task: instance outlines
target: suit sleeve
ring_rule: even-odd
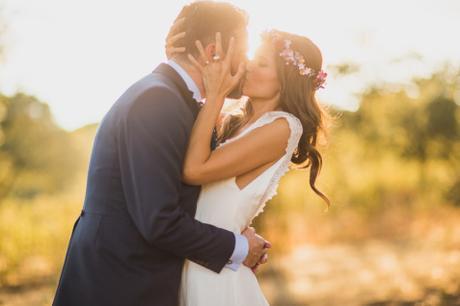
[[[187,106],[172,92],[165,88],[151,88],[138,97],[132,104],[128,112],[119,123],[118,130],[118,143],[120,155],[120,164],[123,188],[129,213],[138,229],[146,241],[157,248],[162,249],[180,257],[187,258],[216,272],[220,272],[231,256],[235,245],[235,238],[232,232],[207,224],[199,222],[185,212],[179,204],[180,198],[182,166],[187,146],[189,133],[184,111]]]

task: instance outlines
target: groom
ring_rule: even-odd
[[[181,181],[182,164],[191,130],[199,110],[198,102],[205,94],[200,74],[180,58],[157,67],[155,71],[132,85],[116,102],[102,121],[96,135],[90,162],[85,203],[80,215],[74,226],[53,305],[58,306],[142,306],[177,306],[180,281],[184,258],[189,259],[218,274],[224,269],[237,270],[242,263],[250,267],[255,267],[266,253],[265,240],[249,229],[241,235],[207,224],[201,223],[194,219],[200,186],[187,185]],[[211,58],[215,46],[213,40],[216,32],[220,32],[225,43],[232,36],[236,38],[234,68],[245,58],[247,15],[239,9],[227,3],[204,1],[184,6],[178,18],[186,17],[187,38],[182,42],[190,53],[195,53],[194,40],[200,40],[205,44],[207,53]],[[211,145],[215,149],[216,141],[215,136]]]

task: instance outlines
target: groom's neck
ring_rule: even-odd
[[[189,75],[195,83],[200,91],[201,97],[204,98],[206,97],[206,92],[205,94],[204,86],[201,73],[194,67],[190,64],[184,60],[176,58],[173,60],[182,67]]]

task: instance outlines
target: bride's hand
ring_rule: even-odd
[[[185,20],[185,16],[184,18],[177,19],[172,26],[169,31],[167,37],[165,41],[165,51],[167,58],[168,59],[172,58],[175,54],[182,53],[186,51],[186,47],[178,47],[174,45],[178,40],[184,37],[185,37],[186,33],[185,31],[179,31],[182,30],[181,26],[182,26]]]
[[[217,32],[216,37],[216,52],[213,58],[209,60],[206,55],[203,47],[200,41],[196,41],[196,45],[199,51],[200,59],[204,65],[203,65],[190,54],[188,54],[188,57],[191,62],[202,74],[205,89],[207,98],[216,98],[223,99],[230,93],[235,86],[237,86],[245,71],[245,67],[244,63],[240,63],[236,74],[232,76],[231,66],[234,50],[234,37],[230,39],[228,50],[225,55],[222,49],[221,34]]]

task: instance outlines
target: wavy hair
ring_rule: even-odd
[[[291,162],[297,165],[302,169],[310,168],[309,184],[313,191],[325,201],[328,207],[331,205],[330,201],[326,195],[317,189],[315,183],[322,166],[322,157],[317,148],[318,144],[318,139],[321,135],[327,136],[328,132],[328,128],[333,119],[329,114],[326,107],[319,104],[315,96],[317,84],[316,74],[308,77],[300,74],[298,68],[293,65],[286,65],[285,59],[277,54],[282,51],[278,48],[275,48],[276,66],[278,78],[281,86],[279,104],[281,110],[288,112],[300,119],[303,127],[303,133],[296,149],[291,158]],[[305,65],[317,72],[321,71],[322,65],[322,56],[318,47],[308,38],[284,32],[273,31],[262,34],[262,41],[265,43],[274,43],[270,34],[277,33],[277,36],[292,41],[291,48],[301,54],[305,59]],[[253,113],[252,106],[249,99],[240,109],[239,113],[229,115],[223,122],[219,132],[219,141],[221,142],[233,136],[240,128],[246,124]]]

